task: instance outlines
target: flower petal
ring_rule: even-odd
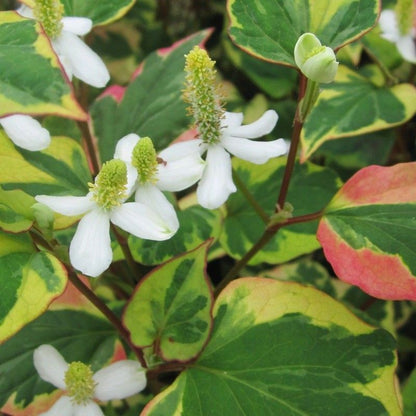
[[[162,192],[155,186],[150,184],[140,185],[137,189],[135,196],[135,201],[143,204],[149,207],[153,211],[162,219],[169,229],[176,233],[179,227],[179,223],[175,209]]]
[[[54,48],[58,55],[64,55],[70,64],[73,75],[89,85],[99,88],[104,87],[111,78],[105,65],[99,56],[93,51],[79,38],[71,32],[63,31],[52,43]]]
[[[166,240],[172,237],[177,230],[171,230],[167,224],[150,208],[143,204],[135,202],[128,202],[113,210],[111,217],[112,222],[124,230],[140,238],[158,241]]]
[[[412,63],[416,63],[416,48],[415,41],[412,37],[411,35],[407,36],[404,36],[399,38],[396,43],[397,48],[400,53],[405,60]]]
[[[46,412],[40,414],[39,416],[73,416],[73,411],[74,409],[71,401],[69,397],[67,396],[63,396],[58,400],[57,400],[53,406]]]
[[[63,390],[67,387],[64,380],[68,365],[60,353],[51,345],[47,344],[44,344],[35,349],[33,355],[34,365],[40,377],[44,380]]]
[[[221,123],[222,127],[236,127],[241,126],[244,116],[242,112],[237,113],[229,112],[225,112],[224,117],[224,118]]]
[[[219,207],[227,200],[229,195],[237,190],[232,180],[232,168],[230,155],[219,145],[211,145],[208,149],[206,161],[207,163],[201,180],[199,183],[197,190],[197,196],[199,204],[204,207],[210,209],[214,209]]]
[[[192,143],[184,142],[173,145],[161,152],[158,156],[165,161],[159,164],[156,176],[158,180],[157,187],[162,190],[167,190],[173,192],[180,191],[189,187],[198,181],[201,177],[205,166],[205,162],[200,156],[201,140],[191,140]]]
[[[71,242],[69,253],[71,264],[85,275],[93,277],[97,277],[108,268],[112,260],[112,255],[111,242],[109,228],[109,214],[103,211],[99,208],[97,208],[86,214],[81,220],[78,226],[75,234]]]
[[[47,206],[55,212],[59,213],[63,215],[72,216],[83,214],[93,209],[96,205],[94,201],[90,198],[90,194],[86,194],[88,195],[82,197],[70,196],[58,196],[38,195],[35,197],[36,201],[41,203]]]
[[[225,129],[223,133],[224,137],[230,135],[235,137],[252,138],[256,138],[261,137],[271,132],[275,126],[277,122],[278,118],[278,114],[273,110],[267,110],[259,119],[254,122],[247,125],[236,126],[232,126]]]
[[[201,147],[202,147],[206,150],[201,139],[193,139],[187,141],[179,142],[171,145],[160,152],[158,156],[166,161],[173,161],[182,159],[183,157],[187,157],[192,155],[196,153],[202,154]]]
[[[70,32],[76,35],[83,36],[90,32],[92,28],[92,20],[88,18],[82,17],[62,17],[61,21],[63,25],[63,30]]]
[[[50,143],[50,135],[48,130],[42,127],[40,123],[30,116],[17,114],[0,118],[0,123],[11,140],[18,146],[27,150],[36,151],[44,149],[48,147]]]
[[[125,162],[127,170],[127,176],[126,193],[127,197],[124,199],[127,199],[132,195],[136,188],[137,182],[138,173],[136,168],[132,165],[129,163]]]
[[[266,142],[258,142],[247,139],[232,137],[227,137],[222,140],[223,145],[227,151],[239,158],[257,164],[262,164],[267,162],[271,158],[286,154],[288,150],[287,146],[284,140],[282,139]]]
[[[74,404],[73,407],[73,416],[105,416],[98,404],[93,401],[89,401],[87,404],[83,405],[78,405]]]
[[[380,13],[379,24],[382,32],[382,37],[392,42],[396,42],[400,37],[400,33],[396,16],[395,12],[392,10],[385,10]]]
[[[97,384],[94,395],[97,399],[102,401],[118,399],[123,399],[133,395],[141,391],[145,388],[147,383],[145,373],[140,365],[137,361],[129,360],[123,360],[114,363],[100,370],[94,374],[93,379]]]
[[[117,144],[115,149],[114,158],[122,160],[127,163],[131,163],[133,149],[141,138],[137,134],[131,133],[118,140]]]
[[[23,4],[15,10],[20,15],[24,17],[34,19],[35,17],[32,8]]]

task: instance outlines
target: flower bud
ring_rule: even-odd
[[[305,33],[299,37],[294,50],[294,56],[296,64],[304,75],[311,80],[320,83],[329,83],[333,81],[337,71],[338,65],[334,51],[330,48],[322,45],[318,38],[313,33]]]

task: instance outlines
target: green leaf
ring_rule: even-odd
[[[0,342],[10,337],[18,331],[25,325],[35,319],[45,311],[50,303],[64,291],[67,281],[67,274],[63,265],[49,253],[37,252],[21,238],[0,232],[0,291],[2,298],[0,306]]]
[[[192,359],[199,353],[207,341],[212,325],[211,311],[212,305],[212,294],[205,271],[207,251],[210,241],[196,249],[175,258],[151,272],[139,285],[136,291],[126,307],[123,319],[123,323],[130,332],[132,342],[139,347],[147,347],[152,346],[156,354],[168,361],[174,360],[185,361]]]
[[[405,384],[402,392],[403,394],[404,416],[413,416],[416,412],[416,370],[413,370],[411,374]]]
[[[394,338],[386,331],[369,326],[357,318],[342,305],[319,291],[293,283],[287,283],[258,278],[247,278],[234,281],[219,295],[214,308],[214,327],[212,337],[197,362],[188,370],[181,374],[175,383],[150,402],[141,416],[192,415],[249,415],[258,416],[269,415],[290,416],[297,415],[320,416],[400,416],[401,412],[395,389],[394,374],[396,363]]]
[[[351,284],[359,286],[364,292],[382,299],[399,300],[403,299],[416,300],[416,187],[416,162],[400,164],[390,167],[371,166],[360,170],[345,184],[329,204],[320,222],[317,237],[322,245],[325,255],[339,278]]]
[[[287,263],[266,271],[262,274],[265,276],[284,281],[291,281],[313,286],[315,288],[324,292],[343,303],[355,314],[369,324],[379,326],[396,335],[394,306],[392,301],[376,300],[355,286],[352,286],[342,281],[333,278],[328,272],[320,263],[306,259],[301,259],[289,264]],[[395,305],[399,308],[399,303]]]
[[[390,155],[396,138],[393,130],[384,130],[375,133],[371,133],[363,135],[332,140],[325,142],[316,155],[318,157],[325,157],[325,166],[332,167],[339,173],[343,170],[348,178],[359,169],[373,164],[386,165]]]
[[[294,48],[299,36],[306,32],[312,32],[317,36],[323,45],[336,49],[360,37],[375,25],[380,7],[379,0],[340,0],[336,1],[320,0],[270,0],[266,1],[252,0],[227,0],[227,8],[231,23],[229,33],[233,41],[244,50],[253,55],[271,62],[296,67],[293,55]]]
[[[42,152],[31,152],[15,147],[9,139],[0,131],[0,164],[3,170],[1,175],[0,184],[5,190],[20,189],[33,196],[41,194],[54,195],[65,195],[84,196],[88,191],[88,183],[91,179],[84,151],[78,143],[72,139],[64,137],[53,137],[50,146]]]
[[[77,102],[69,82],[63,75],[59,61],[40,25],[34,20],[23,18],[16,13],[11,12],[0,12],[0,46],[2,53],[0,64],[0,118],[14,113],[19,113],[36,115],[52,113],[60,116],[82,120],[86,120],[87,116]]]
[[[147,136],[151,138],[157,150],[161,150],[174,140],[177,136],[186,130],[191,121],[186,112],[186,106],[182,99],[182,94],[185,78],[184,68],[185,60],[184,55],[190,51],[194,45],[203,43],[212,31],[206,30],[174,44],[173,47],[161,49],[153,53],[139,66],[134,78],[125,90],[113,86],[102,94],[91,107],[91,114],[94,133],[98,140],[98,146],[102,161],[112,159],[117,141],[127,134],[135,133],[143,137]]]
[[[300,160],[305,161],[326,141],[344,137],[348,137],[389,128],[403,123],[410,119],[416,113],[416,88],[410,84],[401,84],[390,87],[382,85],[379,79],[381,73],[377,70],[371,73],[371,79],[340,65],[335,83],[325,88],[321,93],[314,107],[305,122],[301,135],[302,152]]]
[[[331,170],[307,163],[302,165],[296,164],[291,182],[287,199],[294,207],[293,215],[298,216],[321,210],[337,191],[341,184],[335,173]],[[230,256],[239,259],[257,242],[266,226],[245,198],[242,193],[238,191],[230,196],[226,204],[227,211],[223,231],[220,236],[220,242],[222,246]],[[276,158],[263,165],[256,165],[237,159],[233,159],[233,166],[236,173],[263,209],[270,215],[274,212],[276,202],[286,163],[286,158]],[[318,222],[314,221],[282,228],[272,240],[252,259],[251,264],[258,264],[262,262],[273,264],[281,263],[317,249],[319,245],[315,237]]]
[[[36,201],[30,196],[19,190],[9,191],[5,191],[0,188],[0,229],[7,232],[18,233],[28,230],[32,226],[33,220],[33,214],[30,208]]]
[[[59,0],[64,6],[64,16],[71,16],[86,17],[92,20],[94,25],[102,25],[107,24],[124,16],[134,4],[136,0],[81,0],[83,1],[75,0]],[[20,0],[25,4],[33,8],[35,1],[33,0]]]
[[[180,227],[176,234],[168,240],[159,242],[141,239],[130,235],[128,240],[130,249],[135,260],[142,264],[149,265],[157,265],[175,256],[194,248],[211,237],[218,237],[221,230],[221,224],[222,218],[219,211],[210,211],[199,206],[193,206],[185,210],[177,212]]]
[[[33,351],[42,344],[49,344],[55,347],[68,362],[79,361],[89,364],[94,372],[110,361],[114,353],[117,337],[115,330],[107,321],[84,311],[64,310],[56,311],[49,311],[24,328],[15,336],[0,346],[0,374],[7,374],[7,377],[2,377],[0,392],[0,407],[9,401],[2,410],[15,415],[22,409],[35,401],[29,408],[25,409],[27,415],[37,415],[51,407],[54,396],[44,396],[55,390],[54,386],[41,380],[33,365]],[[42,409],[36,406],[46,406]]]
[[[0,166],[2,166],[2,174],[0,180],[0,186],[5,190],[12,190],[19,189],[32,196],[41,195],[62,195],[85,196],[88,191],[88,183],[92,181],[83,149],[75,140],[65,137],[53,137],[50,146],[41,152],[31,152],[14,146],[12,142],[0,130]],[[57,214],[55,220],[55,229],[64,228],[74,223],[76,218],[63,216]],[[21,208],[29,211],[34,199],[25,198],[25,206]]]
[[[276,65],[272,63],[266,62],[244,52],[232,44],[228,37],[224,36],[222,42],[226,51],[228,56],[236,67],[246,74],[248,78],[264,92],[274,99],[279,99],[290,94],[296,85],[297,73],[292,69]]]

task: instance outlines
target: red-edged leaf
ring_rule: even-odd
[[[416,300],[416,162],[400,164],[390,167],[370,166],[359,171],[345,184],[329,204],[319,225],[317,237],[323,247],[325,255],[340,279],[357,286],[372,296],[384,299],[399,300],[403,299]]]

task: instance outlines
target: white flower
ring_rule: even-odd
[[[411,28],[408,33],[404,34],[404,35],[400,33],[400,31],[396,14],[393,10],[383,10],[380,16],[379,23],[382,33],[382,37],[391,42],[395,44],[399,52],[404,59],[412,63],[416,63],[416,47],[415,42],[416,32],[414,28]]]
[[[198,181],[201,177],[205,163],[200,157],[198,148],[199,144],[194,141],[183,142],[169,147],[158,154],[159,163],[152,144],[150,138],[142,138],[135,134],[128,134],[117,142],[114,158],[122,160],[127,164],[128,170],[136,172],[137,178],[135,186],[135,201],[146,205],[160,216],[174,230],[178,230],[179,224],[175,209],[161,191],[167,191],[174,192],[184,190]],[[143,166],[134,167],[134,148],[139,152],[148,153],[148,157],[137,155],[136,159],[141,159],[135,163]],[[135,146],[140,142],[142,150]],[[140,175],[141,170],[145,173]]]
[[[139,362],[131,360],[124,360],[116,362],[100,370],[93,374],[89,367],[82,363],[76,362],[68,364],[61,355],[53,346],[44,344],[38,347],[33,353],[34,365],[41,378],[58,388],[66,391],[68,395],[63,396],[47,411],[39,416],[105,416],[94,399],[104,401],[126,398],[143,390],[146,385],[146,377]]]
[[[39,202],[45,204],[54,211],[69,216],[84,215],[79,224],[70,245],[69,253],[71,264],[85,275],[96,277],[108,268],[112,260],[112,254],[110,234],[110,221],[124,230],[140,238],[159,241],[171,238],[177,229],[173,229],[158,213],[147,205],[137,202],[124,202],[131,194],[137,175],[133,172],[128,173],[126,182],[126,164],[119,160],[113,160],[104,164],[89,193],[84,197],[70,196],[54,196],[38,195],[35,199]]]
[[[63,17],[61,20],[63,27],[59,35],[51,39],[52,46],[59,58],[64,69],[70,81],[73,76],[92,86],[99,88],[104,87],[108,82],[110,78],[109,72],[100,57],[85,44],[78,36],[83,36],[90,32],[92,25],[91,19],[83,17]],[[16,10],[20,15],[30,18],[35,18],[33,11],[30,7],[23,5]]]
[[[193,146],[198,146],[200,154],[207,152],[205,167],[197,189],[197,196],[199,204],[205,208],[212,209],[220,207],[236,189],[232,179],[231,154],[241,159],[257,164],[264,164],[271,158],[287,153],[287,145],[283,139],[265,142],[257,142],[250,140],[271,133],[278,119],[277,113],[273,110],[268,110],[256,121],[247,125],[242,125],[244,114],[227,112],[221,122],[221,136],[219,142],[211,144],[204,143],[201,139],[191,140]],[[171,145],[171,153],[176,150],[180,144]]]
[[[42,150],[48,147],[50,143],[50,135],[47,129],[43,128],[39,122],[30,116],[26,115],[16,114],[0,118],[0,124],[14,144],[26,150],[35,151]]]

